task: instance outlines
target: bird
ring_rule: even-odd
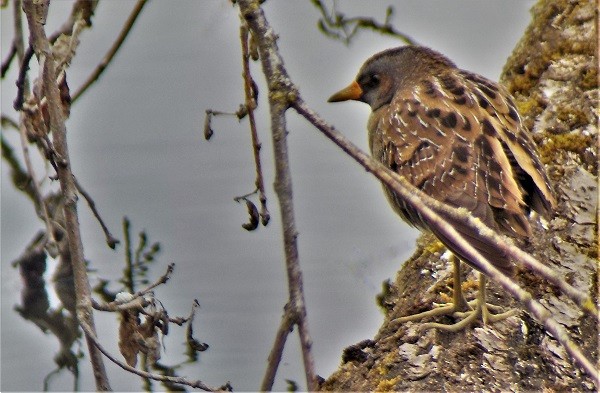
[[[460,68],[443,54],[424,46],[409,45],[384,50],[367,59],[350,85],[331,96],[329,102],[353,100],[368,104],[372,111],[367,123],[369,145],[372,157],[425,193],[446,206],[465,209],[487,227],[512,238],[526,241],[531,235],[530,212],[534,211],[547,219],[556,208],[556,199],[548,177],[530,133],[525,126],[511,95],[504,87],[480,75]],[[461,289],[461,260],[477,269],[476,265],[452,239],[444,235],[392,190],[384,185],[384,193],[394,211],[404,220],[419,230],[431,230],[452,254],[453,270],[453,298],[450,304],[420,313],[398,318],[397,322],[408,322],[441,315],[452,315],[465,318],[455,324],[425,323],[422,328],[436,328],[457,332],[480,318],[485,323],[498,321],[515,314],[516,310],[494,314],[500,307],[485,303],[486,276],[480,272],[478,297],[467,303]],[[511,278],[514,273],[514,265],[507,254],[457,217],[441,213],[443,217],[483,256],[495,267]]]

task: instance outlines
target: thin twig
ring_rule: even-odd
[[[148,0],[138,0],[120,32],[120,33],[116,40],[95,69],[88,77],[86,81],[82,84],[72,96],[72,102],[75,102],[101,75],[107,67],[114,57],[127,37],[147,1]]]
[[[23,33],[22,13],[21,10],[22,7],[21,0],[14,0],[13,8],[14,18],[14,26],[15,36],[12,42],[15,44],[15,48],[19,65],[19,75],[16,84],[18,89],[16,101],[20,102],[18,106],[20,109],[24,100],[24,96],[29,93],[29,81],[26,72],[23,71],[23,64],[27,64],[27,72],[29,60],[33,54],[33,50],[28,50],[29,53],[27,58],[24,47],[25,43]],[[17,106],[15,102],[15,109]]]
[[[253,81],[250,72],[250,56],[248,44],[249,37],[248,28],[243,19],[240,26],[240,36],[242,47],[243,73],[245,96],[245,105],[248,113],[256,172],[256,177],[255,184],[258,191],[259,198],[261,205],[260,215],[263,226],[267,225],[270,219],[270,215],[266,205],[267,201],[264,186],[262,168],[260,156],[261,144],[258,139],[258,135],[254,113],[257,105],[256,100],[257,93],[256,86]]]
[[[18,131],[19,130],[19,126],[16,121],[9,117],[3,114],[1,115],[0,116],[0,123],[2,127],[5,131],[8,127],[11,127]]]
[[[56,151],[63,161],[58,167],[58,173],[62,194],[64,198],[64,217],[75,282],[77,315],[79,323],[88,327],[86,337],[97,390],[111,390],[102,358],[95,346],[90,340],[95,334],[93,311],[91,304],[91,293],[84,256],[76,204],[76,191],[70,166],[65,123],[60,93],[56,80],[57,75],[53,57],[43,23],[46,17],[48,2],[40,4],[32,0],[24,0],[23,8],[27,17],[30,34],[30,41],[38,59],[40,72],[39,79],[46,99],[51,130]]]
[[[145,306],[143,299],[143,296],[150,292],[155,288],[160,285],[167,283],[174,270],[175,264],[173,263],[168,265],[167,270],[160,278],[146,288],[135,293],[126,301],[115,301],[108,303],[100,303],[92,299],[93,308],[100,311],[121,311],[127,309],[136,308]]]
[[[46,228],[48,249],[53,256],[57,255],[58,246],[53,227],[44,199],[41,194],[34,169],[31,160],[29,152],[29,144],[27,138],[25,124],[25,113],[20,113],[21,120],[20,125],[16,127],[19,132],[22,152],[29,179],[29,185],[28,189],[32,192],[34,202],[37,208],[36,212],[44,222]],[[22,62],[24,57],[23,50],[24,42],[20,0],[15,0],[14,7],[14,24],[15,36],[13,42],[13,47],[18,60]],[[21,81],[23,89],[29,90],[29,82],[26,74]]]
[[[48,242],[47,245],[52,255],[56,255],[55,250],[58,250],[58,244],[55,235],[54,230],[44,199],[41,194],[33,166],[29,154],[29,144],[27,140],[26,131],[23,121],[21,127],[19,127],[19,131],[23,156],[33,194],[35,199],[35,203],[41,214],[41,217],[45,224],[46,228]],[[21,114],[22,118],[27,115]]]
[[[212,387],[205,384],[201,380],[191,381],[181,377],[175,377],[151,373],[129,366],[118,359],[102,346],[92,328],[86,323],[80,320],[80,324],[86,335],[86,337],[89,337],[95,347],[111,361],[122,369],[142,377],[158,381],[166,382],[185,385],[207,391],[232,391],[231,385],[228,383],[220,387]]]
[[[4,61],[2,62],[1,67],[1,77],[4,78],[17,52],[17,46],[15,40],[13,40],[10,47],[9,51]]]
[[[13,104],[15,110],[19,111],[22,109],[25,98],[25,92],[27,89],[26,76],[27,78],[27,72],[29,69],[29,62],[33,56],[34,52],[31,46],[26,50],[22,59],[21,59],[18,77],[16,81],[17,91],[17,95],[15,100]]]
[[[186,341],[189,349],[194,352],[201,352],[205,351],[209,348],[208,344],[201,342],[194,338],[193,327],[193,323],[195,315],[196,310],[201,306],[196,298],[192,305],[191,311],[187,319],[186,337]]]
[[[134,272],[132,251],[131,236],[131,225],[129,220],[126,216],[123,220],[124,246],[126,267],[124,273],[125,286],[132,292],[134,291]]]
[[[125,302],[121,301],[116,301],[108,303],[100,303],[93,299],[92,300],[92,306],[95,310],[107,312],[113,312],[129,310],[139,310],[148,305],[147,301],[142,297],[134,297]]]
[[[98,221],[104,233],[106,242],[111,249],[115,249],[116,245],[121,242],[113,236],[110,232],[108,228],[97,210],[96,205],[90,194],[86,192],[79,182],[75,176],[74,178],[74,183],[78,191],[84,198],[93,214]]]
[[[509,250],[520,257],[523,252],[514,250],[499,237],[495,236],[492,230],[477,223],[477,220],[468,220],[470,213],[465,209],[454,209],[438,202],[410,184],[404,179],[367,155],[347,139],[339,132],[325,122],[298,97],[292,104],[296,111],[333,141],[369,172],[373,174],[420,214],[427,222],[438,230],[446,237],[452,239],[465,254],[468,259],[473,262],[478,269],[497,282],[509,293],[519,300],[534,317],[543,324],[549,333],[553,335],[566,350],[574,361],[585,370],[594,381],[597,387],[600,387],[600,379],[597,368],[587,359],[574,342],[570,340],[567,332],[561,325],[551,319],[551,314],[527,292],[522,289],[512,280],[497,269],[488,261],[467,241],[451,226],[439,214],[451,214],[472,225],[476,223],[482,237],[496,241],[505,250]],[[569,284],[563,283],[564,288]]]
[[[287,133],[285,113],[289,106],[288,98],[290,81],[277,48],[276,35],[268,23],[258,0],[238,0],[241,13],[256,40],[264,73],[269,87],[269,100],[271,119],[271,127],[275,165],[275,178],[274,187],[278,198],[282,222],[284,248],[288,281],[289,297],[288,310],[298,326],[307,385],[307,390],[314,391],[318,389],[313,357],[311,349],[312,343],[309,332],[303,288],[302,273],[300,268],[297,241],[298,234],[295,223],[292,186],[287,143]]]
[[[386,10],[386,17],[383,23],[381,23],[372,18],[362,17],[354,17],[348,18],[342,13],[337,10],[335,1],[331,12],[328,11],[322,0],[310,0],[313,4],[320,12],[322,17],[319,21],[318,27],[327,36],[344,41],[348,45],[360,29],[370,29],[383,35],[387,35],[399,39],[406,44],[411,45],[415,45],[416,41],[409,36],[396,30],[390,22],[393,12],[393,7],[389,6]]]
[[[35,205],[36,201],[36,195],[32,185],[31,184],[31,178],[26,169],[21,164],[21,163],[15,155],[13,147],[6,141],[3,134],[0,134],[0,139],[1,153],[2,158],[6,163],[10,169],[10,176],[14,185],[16,190],[19,190],[25,194]]]
[[[292,332],[292,328],[296,322],[295,318],[291,314],[286,306],[271,350],[268,359],[267,368],[262,381],[260,391],[271,391],[275,378],[278,366],[281,361],[283,352],[288,335]]]

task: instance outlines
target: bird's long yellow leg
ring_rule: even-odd
[[[478,298],[468,303],[472,310],[464,312],[456,312],[455,315],[459,317],[464,317],[464,319],[454,324],[449,325],[437,323],[428,323],[422,324],[419,328],[422,330],[433,328],[453,332],[460,331],[478,319],[481,318],[484,324],[500,321],[515,315],[519,311],[516,309],[512,309],[503,313],[495,314],[491,314],[489,310],[499,310],[501,307],[491,304],[486,303],[486,277],[483,273],[479,273],[479,283]]]
[[[462,294],[460,261],[457,257],[453,255],[452,260],[454,266],[453,273],[453,302],[433,309],[428,311],[395,319],[394,323],[402,323],[412,321],[416,321],[424,318],[443,315],[454,315],[458,317],[465,317],[460,321],[451,325],[430,322],[422,324],[418,329],[423,330],[434,328],[447,331],[455,332],[463,329],[481,317],[484,324],[491,323],[505,319],[516,314],[518,310],[514,309],[498,314],[491,314],[489,310],[498,311],[502,308],[492,304],[486,304],[486,278],[483,273],[479,273],[479,287],[477,299],[467,302]]]
[[[395,319],[394,322],[401,323],[419,320],[428,317],[443,315],[452,315],[457,312],[461,312],[470,310],[470,306],[464,297],[462,290],[461,281],[462,283],[460,260],[452,254],[451,259],[453,266],[453,299],[452,303],[449,303],[431,310]]]

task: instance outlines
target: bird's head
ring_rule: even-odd
[[[376,54],[367,60],[361,68],[356,78],[350,85],[331,96],[327,102],[337,102],[349,100],[356,100],[369,104],[373,111],[391,102],[395,93],[401,89],[418,82],[424,71],[431,72],[440,67],[454,67],[453,63],[442,55],[428,48],[416,46],[404,46],[387,50]]]

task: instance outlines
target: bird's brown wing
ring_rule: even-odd
[[[460,74],[464,82],[474,93],[480,107],[484,108],[494,120],[495,129],[515,172],[518,181],[524,192],[524,198],[528,207],[542,215],[548,217],[556,206],[556,200],[546,173],[539,156],[531,135],[524,126],[512,98],[505,88],[490,81],[478,75],[461,70]]]
[[[528,151],[519,141],[518,119],[512,122],[512,107],[507,104],[495,84],[484,79],[474,80],[455,72],[428,77],[412,88],[399,90],[390,105],[374,113],[369,126],[371,148],[374,156],[390,168],[406,178],[414,185],[437,200],[454,207],[464,207],[490,228],[500,228],[513,237],[527,237],[531,232],[525,212],[526,204],[519,176],[529,176],[535,186],[540,182],[545,185],[543,174],[536,177],[536,160],[527,157]],[[492,244],[482,240],[477,232],[453,217],[444,217],[477,249],[500,269],[507,271],[511,266],[506,256]],[[432,228],[413,210],[409,208],[390,191],[386,190],[392,204],[405,219],[415,225],[432,229],[447,247],[465,261],[470,262],[455,244]]]

